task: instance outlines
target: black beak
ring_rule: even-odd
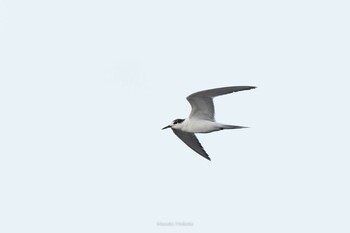
[[[170,125],[167,126],[161,129],[163,130],[167,128],[170,128],[172,126]]]

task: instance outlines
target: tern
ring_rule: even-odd
[[[196,92],[188,96],[187,99],[190,104],[192,108],[191,112],[188,118],[184,119],[176,119],[169,125],[161,129],[163,130],[169,128],[171,128],[175,135],[180,138],[183,142],[193,150],[205,158],[211,160],[209,156],[204,149],[195,135],[195,133],[208,133],[221,130],[228,129],[234,129],[247,128],[247,127],[232,125],[224,124],[216,122],[214,117],[215,113],[213,99],[215,97],[236,92],[253,89],[257,87],[251,86],[232,86],[228,87],[224,87],[206,90]]]

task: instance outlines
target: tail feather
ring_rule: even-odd
[[[224,124],[220,127],[223,129],[236,129],[247,128],[249,127],[242,126],[228,125]]]

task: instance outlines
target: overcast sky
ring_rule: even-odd
[[[249,233],[314,232],[349,232],[350,206],[349,94],[350,62],[349,1],[114,1],[107,0],[99,1],[16,1],[0,0],[0,228],[0,232],[70,233],[88,232],[245,232]],[[185,96],[200,90],[234,85],[253,85],[259,88],[216,98],[216,118],[218,122],[251,127],[243,130],[229,130],[197,136],[211,158],[211,162],[204,159],[185,145],[169,130],[159,130],[175,119],[187,117],[191,109]]]

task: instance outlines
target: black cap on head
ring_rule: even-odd
[[[176,124],[181,123],[186,119],[175,119],[173,122],[173,124]]]

